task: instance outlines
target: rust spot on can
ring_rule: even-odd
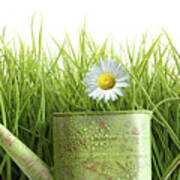
[[[87,160],[83,162],[82,163],[84,168],[91,171],[96,172],[97,170],[97,166],[100,164],[98,162],[94,162],[91,160]]]
[[[8,134],[5,138],[5,142],[10,146],[11,146],[13,142],[12,143],[11,134]]]
[[[102,121],[100,121],[99,124],[98,124],[100,128],[105,128],[105,123]]]
[[[117,161],[116,162],[116,163],[120,169],[126,170],[127,169],[123,166]]]
[[[47,178],[47,180],[50,180],[50,176],[48,172],[46,170],[42,170],[40,173],[42,176]]]
[[[132,132],[132,134],[138,136],[139,134],[140,133],[136,130],[138,129],[133,129]]]
[[[27,157],[24,157],[24,161],[28,164],[28,168],[31,168],[29,169],[33,168],[33,165],[37,163],[37,159],[36,159],[32,156],[31,155]]]
[[[89,167],[87,167],[85,168],[91,171],[96,172],[97,170],[97,169],[96,165],[93,165]]]

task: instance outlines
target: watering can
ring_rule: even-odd
[[[152,111],[139,110],[137,111],[122,111],[110,112],[64,113],[55,113],[54,116],[53,122],[54,168],[51,168],[44,162],[6,128],[0,124],[0,144],[30,180],[133,180],[143,180],[141,179],[151,180],[151,145],[150,132]]]
[[[74,113],[55,113],[53,122],[54,166],[54,171],[34,153],[16,137],[7,129],[2,125],[0,123],[0,145],[4,148],[7,153],[15,162],[29,179],[34,180],[116,180],[130,180],[134,179],[141,180],[146,176],[146,180],[151,180],[151,159],[150,136],[150,127],[151,111],[120,111],[118,112],[106,112]]]

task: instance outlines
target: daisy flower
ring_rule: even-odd
[[[92,67],[86,75],[86,76],[83,81],[86,87],[86,91],[91,98],[100,100],[104,100],[104,102],[106,102],[111,99],[113,101],[115,101],[118,97],[119,96],[123,96],[124,94],[123,90],[119,88],[124,87],[130,87],[130,83],[124,81],[130,77],[130,73],[126,72],[124,72],[125,68],[121,68],[119,64],[117,64],[116,60],[105,60],[103,61],[99,61],[98,65],[93,65]]]

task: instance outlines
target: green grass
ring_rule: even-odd
[[[78,51],[75,50],[69,37],[65,37],[64,42],[57,42],[54,38],[52,39],[58,49],[58,53],[54,53],[53,49],[44,46],[42,31],[42,25],[40,25],[38,39],[35,39],[32,19],[32,44],[27,46],[19,36],[17,41],[5,42],[5,29],[0,36],[0,122],[13,132],[17,136],[46,162],[53,167],[53,143],[52,130],[53,112],[102,111],[143,109],[154,110],[152,125],[152,164],[153,180],[161,180],[163,176],[165,177],[179,160],[180,146],[180,104],[177,98],[180,98],[180,79],[178,76],[180,73],[180,55],[178,51],[175,47],[168,34],[164,31],[148,45],[146,35],[142,36],[142,40],[139,45],[121,44],[117,52],[107,38],[102,44],[98,44],[91,36],[87,34],[84,25],[79,34]],[[85,92],[85,88],[82,81],[91,66],[99,61],[105,59],[115,59],[124,66],[131,74],[131,87],[125,90],[125,95],[114,102],[103,103],[89,98]],[[7,155],[1,147],[0,150],[0,179],[5,180],[9,180],[13,179],[23,180],[27,179]],[[177,166],[169,179],[174,180],[180,179],[180,170]],[[168,98],[173,98],[175,101],[167,101],[156,107],[156,104]]]

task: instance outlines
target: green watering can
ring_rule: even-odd
[[[53,169],[48,167],[43,161],[8,130],[4,126],[0,124],[0,144],[20,168],[29,179],[34,180],[144,180],[142,179],[151,180],[151,142],[150,135],[152,111],[144,111],[129,111],[107,112],[71,113],[55,113],[54,116],[53,126],[54,148],[54,163],[55,167]]]
[[[96,180],[124,180],[128,179],[130,180],[134,179],[141,180],[146,176],[146,180],[151,180],[151,159],[150,136],[150,127],[151,111],[121,111],[119,112],[107,112],[85,113],[72,113],[66,114],[54,113],[54,120],[53,130],[54,134],[54,163],[55,165],[54,172],[27,147],[18,139],[9,132],[4,126],[0,125],[0,144],[27,176],[29,179],[36,180]]]

